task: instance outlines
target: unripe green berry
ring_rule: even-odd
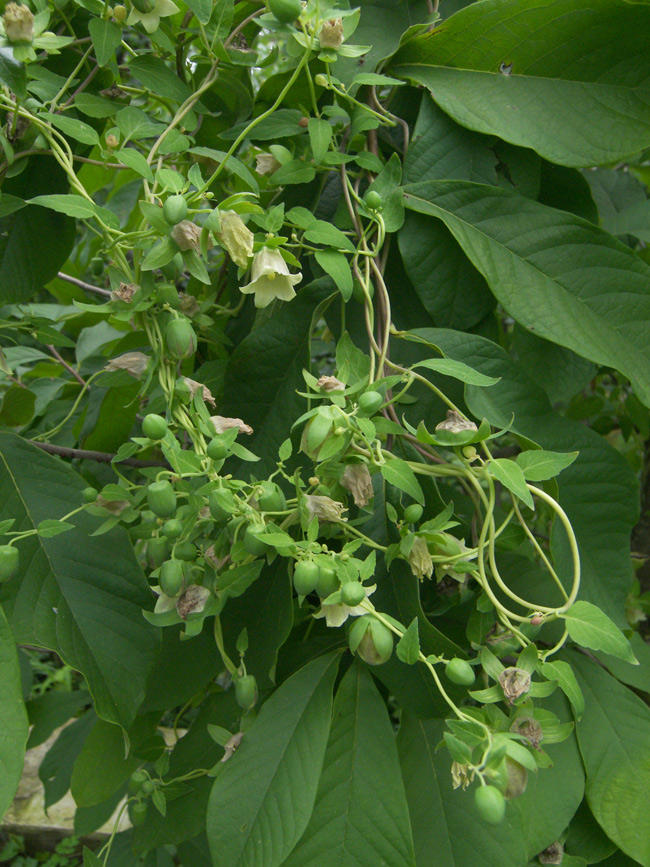
[[[192,542],[186,541],[177,543],[174,547],[173,554],[176,558],[187,562],[191,562],[195,560],[197,555],[197,548]]]
[[[445,674],[450,681],[456,684],[464,686],[469,686],[473,684],[475,680],[475,674],[473,668],[467,661],[458,658],[454,658],[447,663],[445,670]]]
[[[365,195],[365,202],[370,211],[382,211],[384,202],[381,195],[377,192],[373,190],[368,190]]]
[[[360,411],[365,415],[369,416],[375,414],[383,404],[384,400],[383,396],[379,392],[373,391],[367,391],[359,397],[358,403]]]
[[[341,597],[343,604],[352,607],[358,606],[366,597],[365,589],[360,582],[353,581],[342,584],[341,591]]]
[[[404,512],[404,522],[408,524],[413,524],[419,521],[422,516],[423,512],[423,507],[419,504],[412,504],[406,508]]]
[[[238,705],[245,711],[247,711],[254,707],[257,701],[258,695],[256,680],[253,675],[246,675],[241,677],[237,677],[235,681],[235,694]]]
[[[207,446],[207,453],[208,457],[215,461],[224,460],[228,454],[228,449],[225,443],[220,438],[213,438]]]
[[[164,480],[150,484],[147,491],[147,499],[150,510],[157,516],[163,518],[169,517],[176,509],[176,495],[174,489],[169,481]]]
[[[302,5],[300,0],[267,0],[269,10],[280,23],[292,23],[300,16],[302,9]]]
[[[145,416],[142,423],[143,434],[150,439],[155,440],[159,440],[163,439],[168,429],[167,421],[161,416],[153,413]]]
[[[319,571],[318,578],[315,589],[320,598],[326,598],[338,590],[340,585],[334,569],[330,566],[325,566],[319,565],[318,569]]]
[[[8,545],[2,545],[0,548],[0,584],[8,581],[15,573],[18,567],[19,561],[19,552],[16,547]]]
[[[128,783],[128,790],[130,794],[134,795],[141,791],[142,786],[148,779],[147,773],[143,770],[136,770],[131,776]]]
[[[316,562],[307,560],[297,561],[294,570],[293,583],[297,593],[301,596],[306,596],[315,590],[319,579],[319,567]]]
[[[175,225],[187,218],[188,210],[188,206],[185,198],[181,195],[172,195],[163,203],[163,216],[170,225]]]
[[[170,353],[177,358],[184,358],[192,356],[196,352],[197,346],[197,338],[193,328],[189,321],[185,318],[179,318],[169,321],[166,327],[166,342]]]
[[[167,560],[162,564],[159,574],[159,584],[160,588],[165,595],[174,598],[181,595],[184,585],[184,578],[183,565],[180,560]]]
[[[98,495],[98,491],[93,487],[90,486],[85,488],[82,492],[82,499],[85,504],[90,504],[96,502]]]
[[[168,539],[173,540],[177,538],[181,535],[183,528],[182,522],[177,519],[168,519],[164,524],[162,528],[162,532]]]
[[[497,825],[501,823],[505,817],[506,807],[506,803],[503,794],[494,786],[486,785],[477,787],[474,793],[475,804],[479,815],[484,821],[491,825]]]
[[[263,556],[269,550],[265,542],[259,537],[263,532],[264,527],[256,525],[249,525],[246,530],[244,536],[243,541],[245,549],[251,554],[255,556]]]
[[[146,802],[137,802],[132,804],[129,810],[131,822],[134,827],[140,826],[145,822],[148,810]]]

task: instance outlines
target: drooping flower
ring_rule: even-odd
[[[239,432],[244,433],[249,435],[253,433],[253,428],[248,425],[240,418],[230,418],[216,415],[209,417],[218,435],[230,429],[234,428],[238,428]]]
[[[319,520],[326,521],[345,521],[348,519],[343,517],[342,513],[347,510],[342,503],[334,500],[328,496],[316,495],[306,495],[305,498],[307,510],[310,520],[317,516]]]
[[[320,619],[325,618],[327,627],[339,627],[350,617],[356,617],[361,616],[367,613],[366,609],[361,605],[353,606],[349,606],[342,603],[322,604],[320,611],[312,616],[316,619]],[[376,585],[372,585],[365,588],[365,594],[367,599],[376,589]]]
[[[12,43],[19,42],[32,42],[34,37],[34,16],[30,9],[25,5],[10,2],[6,6],[3,20],[4,28],[7,40]]]
[[[302,273],[291,275],[287,265],[279,251],[265,247],[253,258],[252,271],[252,279],[250,283],[240,287],[240,291],[245,294],[254,294],[255,307],[264,308],[277,298],[284,301],[291,301],[297,295],[292,287],[302,280]]]
[[[337,377],[324,375],[317,380],[317,386],[320,390],[330,393],[328,392],[344,391],[346,386]]]
[[[342,44],[344,40],[343,23],[341,18],[337,18],[324,21],[319,34],[320,47],[324,49],[332,49],[337,50]]]
[[[455,433],[463,431],[477,431],[478,429],[475,423],[464,418],[460,413],[453,409],[447,410],[445,420],[436,425],[436,430],[446,430]]]
[[[146,355],[137,351],[125,353],[109,361],[105,367],[105,370],[110,372],[124,370],[134,377],[139,378],[145,370],[149,359]]]
[[[269,175],[276,171],[281,165],[274,155],[271,153],[261,153],[256,155],[256,173],[260,175],[260,176]]]
[[[191,397],[192,399],[200,388],[202,396],[205,403],[209,403],[213,406],[215,406],[215,401],[213,395],[207,387],[201,383],[187,377],[184,377],[184,382],[189,388]]]
[[[155,2],[142,4],[144,9],[146,5],[152,7],[149,11],[141,12],[133,5],[131,11],[127,20],[127,24],[132,25],[141,22],[148,33],[153,33],[158,29],[160,22],[160,18],[170,16],[175,14],[180,11],[176,4],[171,0],[155,0]]]
[[[131,302],[135,293],[139,287],[137,284],[129,283],[129,284],[122,282],[117,289],[111,292],[110,297],[111,300],[118,300],[127,303]]]
[[[430,578],[433,573],[433,562],[428,547],[426,539],[424,537],[416,535],[410,552],[408,558],[412,573],[421,580],[425,577]]]
[[[234,211],[222,211],[220,215],[220,231],[215,234],[220,245],[225,248],[232,260],[241,268],[247,268],[249,259],[253,254],[254,235],[247,227],[239,216]]]
[[[200,613],[204,608],[211,594],[207,588],[199,585],[190,585],[176,601],[176,609],[180,617],[185,621],[190,614],[196,613]]]
[[[341,479],[341,485],[345,488],[352,494],[355,505],[362,507],[366,505],[374,497],[374,493],[372,479],[365,463],[355,463],[347,465]]]
[[[193,250],[197,250],[199,247],[201,231],[200,227],[188,220],[184,220],[175,225],[171,231],[171,236],[178,246],[181,251]]]

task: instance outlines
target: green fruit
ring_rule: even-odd
[[[96,277],[102,276],[104,269],[104,260],[100,257],[93,257],[90,262],[90,266],[92,274]]]
[[[275,484],[271,482],[262,482],[260,486],[263,490],[257,497],[257,502],[261,511],[268,512],[277,512],[284,511],[286,507],[286,499],[281,489]]]
[[[159,568],[169,555],[170,550],[168,540],[164,537],[153,537],[147,544],[147,562],[154,568]]]
[[[148,779],[142,783],[141,790],[144,795],[150,795],[154,792],[156,787],[152,780]]]
[[[373,211],[379,211],[383,209],[383,199],[380,194],[373,190],[368,190],[365,195],[365,202],[368,208]]]
[[[445,670],[445,674],[450,681],[456,684],[464,686],[469,686],[473,684],[475,680],[475,674],[473,668],[467,661],[458,658],[454,658],[447,663]]]
[[[411,524],[415,523],[421,519],[423,512],[423,507],[419,504],[412,504],[405,509],[403,518],[405,523]]]
[[[373,391],[367,391],[359,397],[358,405],[363,414],[368,415],[372,415],[377,412],[384,402],[384,398],[379,392]]]
[[[90,504],[96,502],[98,495],[98,491],[93,487],[88,486],[82,492],[82,499],[85,504]]]
[[[264,528],[262,526],[254,525],[249,525],[246,530],[244,536],[243,541],[245,549],[251,554],[255,556],[262,556],[269,550],[265,542],[259,537]]]
[[[162,530],[163,533],[168,539],[173,540],[177,538],[181,535],[183,528],[182,522],[177,519],[169,519],[164,524]]]
[[[207,453],[208,457],[215,461],[219,461],[225,459],[228,454],[228,448],[222,440],[218,438],[213,438],[207,446]]]
[[[223,489],[214,489],[208,496],[208,504],[209,510],[213,518],[218,521],[226,521],[236,510],[237,506],[233,495],[230,491]]]
[[[393,647],[393,636],[390,630],[371,615],[365,615],[355,620],[350,630],[349,641],[351,650],[356,653],[366,662],[371,665],[377,665],[385,663],[391,658]]]
[[[190,562],[195,561],[197,554],[197,548],[192,542],[186,541],[176,543],[173,553],[176,558],[183,561]]]
[[[306,596],[315,590],[320,576],[320,569],[317,563],[307,560],[301,560],[296,563],[294,570],[293,582],[296,592],[302,596]]]
[[[306,453],[310,455],[318,450],[332,430],[333,424],[331,417],[324,413],[319,413],[310,419],[305,430]]]
[[[130,794],[134,795],[139,793],[144,783],[149,779],[147,773],[143,770],[136,770],[131,776],[128,783],[128,790]]]
[[[165,595],[173,598],[179,596],[182,592],[184,585],[183,563],[179,560],[167,560],[162,564],[159,574],[159,584],[160,588]]]
[[[366,597],[365,589],[360,582],[353,581],[344,583],[341,588],[341,597],[343,604],[353,607],[358,606]]]
[[[243,710],[248,711],[257,703],[258,693],[256,681],[254,675],[247,675],[242,677],[238,677],[235,681],[235,694],[237,703]]]
[[[318,578],[315,589],[320,598],[326,598],[339,589],[340,584],[335,571],[331,566],[325,566],[319,565],[319,571]]]
[[[182,195],[172,195],[164,202],[162,211],[164,219],[171,225],[175,225],[186,219],[188,212],[188,206],[186,201]]]
[[[147,493],[148,505],[151,511],[157,516],[163,518],[168,517],[176,511],[176,495],[172,485],[169,481],[164,480],[152,483],[148,488]]]
[[[166,338],[167,346],[171,354],[177,358],[184,358],[192,356],[196,352],[197,346],[197,338],[193,328],[189,321],[185,318],[178,318],[168,322],[166,329]]]
[[[16,547],[8,545],[2,545],[0,548],[0,584],[9,580],[17,570],[19,562],[19,552]]]
[[[161,305],[168,304],[171,308],[176,310],[180,308],[180,298],[177,290],[175,287],[168,284],[163,284],[158,287],[157,296],[157,303]],[[175,276],[173,273],[171,276]]]
[[[282,23],[292,23],[300,16],[302,9],[302,5],[300,0],[267,0],[267,4],[270,12],[274,15],[277,20]]]
[[[485,785],[476,789],[474,795],[475,803],[479,816],[486,822],[491,825],[497,825],[501,823],[505,817],[506,803],[503,795],[495,786]]]
[[[134,827],[142,825],[145,822],[147,814],[147,806],[146,802],[137,802],[130,807],[130,816],[131,822]]]
[[[150,439],[155,440],[159,440],[163,439],[168,429],[167,421],[161,416],[156,414],[149,414],[144,417],[142,424],[143,434]]]

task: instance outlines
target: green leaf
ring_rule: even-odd
[[[36,395],[31,391],[25,387],[11,386],[5,391],[0,409],[0,422],[7,427],[21,427],[29,423],[34,414],[36,399]]]
[[[29,728],[27,716],[24,706],[19,663],[16,644],[3,610],[0,607],[0,689],[2,697],[0,704],[0,817],[4,816],[13,799],[21,777]]]
[[[650,268],[630,249],[592,224],[570,214],[552,209],[508,191],[488,186],[454,181],[442,182],[432,181],[406,187],[405,205],[412,209],[443,220],[475,266],[482,272],[500,303],[523,326],[600,364],[612,366],[630,378],[642,401],[650,405],[650,348],[646,339],[650,312]],[[584,269],[589,269],[590,281],[585,286]],[[533,235],[539,240],[532,250],[530,239]]]
[[[160,59],[150,54],[143,54],[129,60],[129,69],[133,76],[141,81],[144,86],[154,93],[159,93],[180,103],[192,95],[192,91],[189,86],[182,81],[177,74]],[[212,6],[210,2],[210,12]]]
[[[421,504],[424,504],[424,495],[421,487],[411,467],[403,460],[399,458],[395,458],[386,463],[381,466],[381,474],[388,483],[403,491]]]
[[[142,618],[142,608],[151,606],[149,587],[135,558],[132,546],[123,530],[116,528],[102,538],[90,537],[98,521],[81,512],[70,519],[77,529],[48,539],[31,536],[20,543],[22,568],[17,579],[2,587],[3,604],[17,641],[53,649],[67,663],[84,675],[95,700],[98,714],[109,721],[128,726],[143,698],[147,674],[154,662],[159,636]],[[36,526],[42,521],[77,509],[86,482],[62,461],[45,453],[14,435],[0,433],[0,517],[15,516],[24,530]]]
[[[572,167],[616,162],[650,145],[650,121],[646,113],[650,90],[650,62],[645,48],[650,34],[650,9],[644,4],[631,4],[618,0],[548,0],[532,5],[526,0],[487,0],[459,11],[437,29],[406,44],[396,55],[390,68],[392,73],[427,86],[438,104],[461,125],[533,149],[551,161]]]
[[[498,865],[502,867],[521,867],[527,862],[526,843],[520,812],[515,801],[508,802],[505,821],[501,825],[491,826],[481,820],[474,809],[472,790],[452,789],[451,760],[446,750],[436,750],[444,734],[444,720],[421,720],[407,714],[403,714],[397,742],[411,820],[417,867],[431,867],[434,852],[436,867],[463,867],[477,863]]]
[[[348,671],[340,684],[334,704],[332,725],[313,813],[304,834],[283,867],[303,867],[316,864],[320,867],[340,867],[346,865],[369,867],[384,864],[394,867],[415,867],[407,803],[397,757],[394,732],[385,707],[369,672],[356,661]]]
[[[152,183],[154,179],[152,171],[143,154],[133,148],[123,148],[116,152],[115,156],[119,162],[135,171],[135,172]]]
[[[616,657],[638,665],[629,643],[623,634],[604,612],[594,605],[585,601],[577,601],[562,616],[565,620],[567,629],[572,640],[584,647],[602,651]]]
[[[650,816],[647,809],[646,796],[650,786],[650,710],[644,702],[600,667],[581,654],[571,653],[570,659],[585,697],[585,713],[577,728],[578,742],[587,773],[586,794],[590,809],[607,836],[617,844],[623,852],[645,867],[650,866]]]
[[[170,262],[178,252],[178,246],[169,238],[164,238],[150,249],[142,262],[141,267],[143,271],[150,271],[158,268],[162,268]]]
[[[212,12],[212,0],[185,0],[186,5],[192,10],[200,23],[204,25],[209,22]]]
[[[320,220],[316,220],[306,229],[305,234],[306,239],[315,243],[321,243],[331,247],[337,248],[351,252],[355,251],[354,246],[349,238],[345,234],[330,223]]]
[[[481,387],[491,386],[498,382],[498,378],[490,377],[486,376],[475,370],[466,364],[451,359],[443,358],[429,358],[414,364],[413,368],[423,367],[427,369],[432,370],[446,376],[450,376],[463,382],[473,385]]]
[[[89,734],[74,764],[71,781],[71,791],[76,803],[80,807],[87,807],[100,804],[124,784],[140,763],[136,757],[124,758],[125,746],[124,736],[120,727],[98,719]]]
[[[121,43],[122,35],[122,29],[114,22],[103,18],[97,17],[90,20],[88,26],[89,31],[95,51],[97,62],[100,67],[105,66],[110,60],[114,58],[116,50]]]
[[[41,195],[28,200],[29,204],[36,205],[50,209],[77,219],[89,219],[95,217],[97,214],[96,208],[93,202],[79,195],[73,194],[68,194],[64,195]]]
[[[307,184],[313,180],[316,174],[314,167],[307,163],[301,160],[291,160],[283,165],[272,174],[269,178],[269,183],[276,185]]]
[[[418,621],[417,617],[415,617],[399,641],[396,647],[396,654],[401,661],[409,665],[413,665],[418,661],[420,650]]]
[[[320,163],[327,152],[332,139],[333,132],[331,124],[327,120],[311,117],[308,122],[308,130],[313,157],[316,163]]]
[[[314,255],[317,262],[323,269],[334,281],[342,296],[344,301],[348,301],[352,295],[353,283],[351,268],[345,254],[337,250],[327,249],[321,249],[315,251]]]
[[[104,862],[91,850],[86,846],[84,846],[83,851],[83,867],[103,867]]]
[[[541,674],[549,680],[553,680],[557,681],[560,687],[571,703],[577,720],[580,720],[584,711],[585,703],[574,673],[571,667],[568,663],[561,660],[553,660],[555,661],[543,663],[541,667]]]
[[[26,202],[20,198],[4,193],[0,194],[0,218],[3,218],[27,206]]]
[[[66,532],[69,530],[74,529],[74,525],[68,522],[62,521],[55,519],[45,519],[39,523],[37,528],[38,534],[41,538],[49,538]]]
[[[92,94],[80,93],[75,98],[74,105],[83,113],[90,117],[99,118],[111,117],[119,110],[119,106],[109,100]]]
[[[225,764],[213,787],[208,805],[206,829],[214,861],[229,864],[262,864],[266,867],[279,867],[291,852],[307,826],[315,800],[329,733],[332,704],[332,691],[340,654],[336,653],[312,661],[287,680],[264,704],[256,721],[246,732],[237,751]],[[269,828],[275,828],[277,833],[269,833]]]
[[[0,81],[8,87],[20,99],[25,99],[27,95],[26,86],[26,72],[24,64],[16,62],[10,52],[0,54]]]
[[[97,132],[90,126],[84,122],[75,118],[47,113],[45,113],[41,116],[66,135],[82,143],[92,145],[99,145],[99,137]]]
[[[523,471],[525,479],[532,482],[547,480],[556,476],[564,469],[572,464],[578,456],[578,452],[560,453],[541,450],[529,450],[516,456],[516,462]]]
[[[491,460],[488,465],[488,472],[530,508],[534,510],[534,502],[531,494],[527,487],[523,471],[518,464],[511,460],[501,458]]]

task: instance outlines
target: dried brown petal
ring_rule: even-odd
[[[249,435],[253,433],[253,428],[246,424],[242,419],[225,417],[216,415],[209,417],[214,426],[216,433],[220,434],[232,428],[238,428],[239,432]]]
[[[145,354],[136,351],[125,353],[109,361],[104,370],[111,372],[120,370],[124,370],[136,378],[140,377],[146,368],[149,359]]]
[[[100,494],[99,494],[95,503],[98,506],[104,508],[114,516],[118,516],[123,512],[130,508],[130,502],[127,500],[109,500],[105,498]]]
[[[347,464],[341,480],[341,485],[349,491],[352,495],[356,506],[364,507],[374,497],[374,493],[372,479],[365,463],[361,463]]]
[[[511,725],[510,731],[525,737],[528,742],[534,749],[539,750],[541,749],[539,745],[543,739],[543,732],[539,721],[532,717],[528,716],[520,716],[515,719]]]
[[[527,785],[527,771],[525,767],[518,762],[506,756],[505,762],[507,774],[507,783],[504,795],[507,799],[512,799],[518,797],[524,793]]]
[[[478,429],[475,423],[468,420],[455,410],[448,409],[445,420],[436,425],[436,430],[447,430],[456,433],[463,431],[477,431]]]
[[[317,386],[320,390],[330,393],[328,392],[344,391],[346,385],[334,376],[322,376],[318,379]]]
[[[179,598],[176,604],[177,612],[184,621],[190,614],[202,612],[211,594],[207,588],[197,585],[190,585]]]
[[[199,246],[201,231],[200,227],[188,220],[184,220],[172,227],[171,236],[177,244],[181,251],[193,250],[197,250]]]
[[[234,753],[239,746],[243,737],[244,732],[238,732],[230,738],[225,745],[224,748],[226,752],[220,762],[226,762]]]
[[[523,694],[529,692],[531,681],[531,676],[529,672],[515,667],[510,667],[503,670],[498,677],[498,681],[502,688],[507,699],[512,703]]]
[[[312,495],[306,495],[305,499],[310,520],[316,516],[319,520],[326,521],[345,521],[348,519],[343,517],[342,513],[347,510],[342,503],[334,500],[328,496]]]
[[[538,858],[541,864],[545,864],[558,865],[562,864],[564,852],[563,844],[558,841],[547,847],[543,852],[539,853]]]
[[[131,283],[128,284],[124,283],[120,283],[118,289],[110,293],[111,300],[118,300],[126,303],[130,303],[135,293],[139,287],[137,284]]]
[[[191,397],[192,399],[199,389],[202,389],[202,396],[205,403],[209,403],[213,406],[215,406],[215,401],[209,389],[204,385],[194,380],[184,376],[184,381],[190,390]]]

